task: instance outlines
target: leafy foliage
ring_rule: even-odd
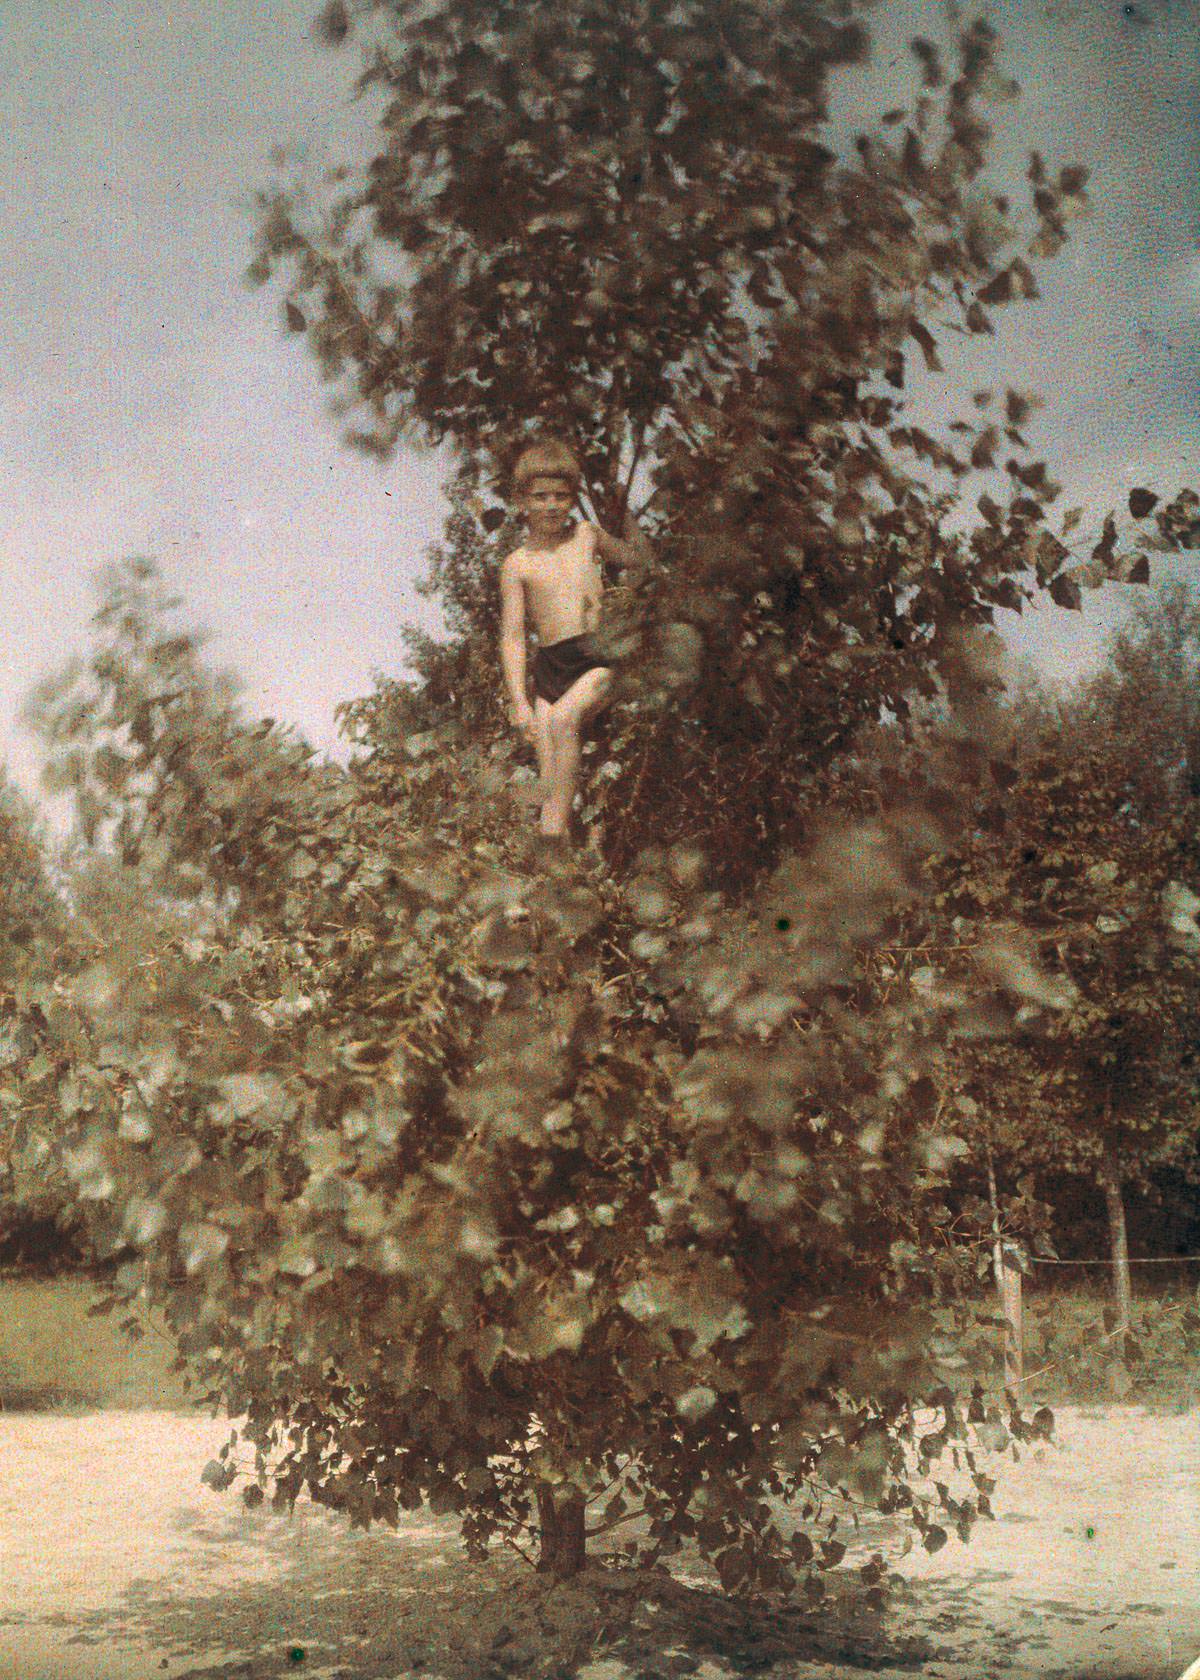
[[[0,1246],[3,1260],[39,1259],[45,1263],[72,1251],[75,1222],[62,1176],[54,1171],[45,1139],[47,1111],[54,1108],[54,1074],[47,1011],[54,1012],[52,981],[70,961],[69,911],[48,863],[48,850],[33,811],[14,787],[0,779],[0,863],[4,866],[0,894]]]
[[[64,780],[76,778],[95,833],[117,837],[142,906],[92,904],[98,946],[72,994],[93,1043],[59,1087],[70,1125],[66,1160],[101,1250],[117,1257],[116,1295],[160,1302],[208,1394],[238,1413],[282,1504],[302,1488],[367,1522],[424,1499],[462,1514],[471,1545],[548,1518],[538,1503],[604,1498],[593,1533],[643,1511],[654,1554],[695,1538],[731,1585],[777,1585],[836,1555],[789,1549],[764,1489],[814,1512],[824,1485],[909,1506],[922,1531],[937,1527],[905,1472],[935,1449],[917,1433],[910,1393],[938,1386],[936,1361],[921,1353],[925,1308],[945,1286],[919,1232],[920,1185],[953,1155],[929,1129],[927,1056],[960,1021],[912,996],[864,1018],[854,1008],[856,956],[915,884],[931,831],[916,811],[820,843],[736,908],[708,887],[703,857],[680,848],[643,855],[634,876],[524,874],[489,835],[485,752],[460,766],[460,802],[430,825],[422,756],[365,763],[348,777],[313,764],[286,735],[245,721],[184,636],[156,621],[153,578],[134,567],[101,614],[104,644],[42,707]],[[968,1424],[947,1391],[940,1438],[947,1451]],[[843,877],[854,860],[855,915],[846,917]]]
[[[1195,1400],[1197,1392],[1197,1357],[1200,1353],[1200,1313],[1195,1292],[1184,1283],[1171,1286],[1165,1293],[1134,1300],[1127,1331],[1110,1304],[1082,1297],[1074,1301],[1053,1295],[1031,1301],[1027,1329],[1027,1354],[1034,1387],[1055,1401],[1064,1394],[1077,1401],[1122,1399],[1132,1403],[1176,1407]],[[1113,1361],[1114,1343],[1119,1341],[1123,1354],[1120,1364]]]
[[[578,447],[592,508],[618,533],[636,488],[656,544],[656,558],[611,581],[606,651],[624,671],[593,803],[610,865],[625,868],[650,841],[702,842],[723,878],[747,880],[802,840],[818,777],[874,719],[898,716],[958,679],[963,635],[1040,587],[1077,606],[1081,587],[1138,572],[1109,527],[1081,573],[1068,543],[1046,528],[1059,489],[1020,431],[1033,401],[1011,389],[933,437],[902,412],[908,356],[939,367],[935,332],[989,332],[991,311],[1038,295],[1032,264],[1055,254],[1085,193],[1086,171],[1030,158],[1026,212],[986,181],[987,102],[1008,92],[986,23],[970,25],[952,47],[953,74],[931,42],[915,42],[912,99],[840,157],[826,142],[831,75],[866,52],[865,5],[635,5],[589,0],[480,9],[469,0],[363,6],[342,15],[329,38],[364,40],[363,90],[381,99],[378,147],[359,180],[340,173],[317,203],[297,189],[263,195],[255,279],[287,273],[289,302],[362,445],[386,455],[401,437],[451,442],[461,462],[452,521],[430,581],[447,607],[449,645],[411,648],[425,686],[419,709],[460,747],[489,715],[494,730],[495,555],[482,538],[503,515],[488,494],[530,424],[554,424]],[[946,520],[976,474],[999,474],[1003,451],[1008,495],[980,494],[976,519]],[[367,708],[399,707],[392,734],[415,701],[390,685]]]
[[[1196,603],[1187,586],[1169,583],[1139,605],[1102,671],[1062,699],[1031,691],[1017,705],[975,800],[973,824],[948,852],[931,858],[933,917],[909,923],[905,952],[887,965],[891,982],[918,986],[932,994],[979,984],[980,974],[1011,981],[1015,965],[1042,973],[1045,1002],[1056,993],[1062,1007],[1046,1018],[1018,1015],[1015,1033],[970,1044],[966,1057],[952,1057],[942,1078],[947,1102],[968,1118],[977,1139],[974,1173],[980,1175],[985,1144],[1024,1188],[1007,1213],[1030,1234],[1048,1238],[1047,1212],[1033,1197],[1034,1175],[1065,1171],[1095,1181],[1145,1184],[1157,1167],[1194,1171],[1198,1124],[1195,1042],[1200,1003],[1194,888],[1200,877],[1196,842],[1194,760],[1198,718]],[[979,1224],[986,1229],[992,1211],[976,1199]],[[1005,940],[1010,954],[1005,964],[996,953]]]

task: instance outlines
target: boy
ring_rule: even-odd
[[[517,728],[533,739],[541,780],[540,833],[558,839],[567,835],[579,771],[582,731],[610,697],[611,673],[587,641],[600,622],[601,561],[628,559],[641,545],[611,538],[595,526],[573,517],[581,482],[580,466],[567,445],[549,440],[525,449],[513,470],[513,498],[527,525],[528,539],[502,562],[500,658]],[[532,705],[526,691],[526,628],[531,621],[540,643],[529,669],[533,692]]]

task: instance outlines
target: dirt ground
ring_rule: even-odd
[[[949,1680],[1175,1680],[1200,1651],[1200,1413],[1152,1414],[1139,1409],[1060,1410],[1056,1443],[1005,1468],[995,1498],[997,1522],[980,1525],[971,1543],[899,1557],[900,1535],[883,1524],[861,1540],[863,1553],[882,1545],[906,1581],[885,1613],[750,1612],[727,1604],[694,1572],[675,1585],[599,1571],[549,1593],[520,1560],[505,1553],[480,1566],[464,1562],[451,1520],[413,1518],[397,1533],[354,1534],[319,1510],[301,1505],[291,1517],[246,1511],[236,1493],[216,1495],[200,1483],[200,1470],[228,1434],[223,1422],[163,1412],[0,1415],[0,1675],[7,1680],[267,1680],[286,1674],[322,1680],[488,1680],[510,1674],[613,1680],[692,1674],[703,1680],[748,1673],[777,1680],[885,1680],[918,1674]]]

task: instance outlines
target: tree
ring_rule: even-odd
[[[55,1080],[48,1054],[47,1010],[53,1012],[53,980],[70,964],[70,911],[49,856],[47,842],[29,802],[0,775],[0,863],[4,869],[0,889],[0,1062],[5,1074],[0,1090],[0,1253],[7,1259],[51,1259],[71,1252],[77,1223],[70,1209],[70,1197],[61,1172],[45,1171],[50,1153],[46,1138],[56,1115]]]
[[[1149,600],[1138,603],[1131,623],[1112,637],[1109,665],[1079,698],[1085,724],[1105,735],[1112,757],[1121,815],[1139,835],[1156,834],[1162,850],[1147,858],[1143,890],[1160,887],[1159,910],[1166,924],[1167,946],[1156,944],[1160,965],[1157,1010],[1140,990],[1131,998],[1133,1019],[1146,1029],[1145,1038],[1135,1028],[1107,1057],[1126,1129],[1107,1152],[1102,1176],[1109,1219],[1120,1326],[1128,1330],[1132,1297],[1124,1201],[1125,1184],[1144,1185],[1157,1166],[1194,1173],[1200,1114],[1195,1068],[1196,1033],[1200,1022],[1200,992],[1191,973],[1199,946],[1192,928],[1197,902],[1187,883],[1200,886],[1200,861],[1194,835],[1194,801],[1200,788],[1196,770],[1200,733],[1200,616],[1194,590],[1177,578],[1164,584]],[[1129,1064],[1136,1059],[1152,1082],[1152,1095],[1140,1105],[1123,1100]],[[1115,1026],[1130,1014],[1123,996],[1109,1025]]]
[[[943,689],[979,696],[971,635],[1040,573],[1057,584],[1067,549],[1042,528],[1053,482],[1014,452],[1011,499],[964,537],[942,529],[952,499],[897,464],[905,452],[965,480],[970,463],[895,418],[906,336],[934,354],[920,311],[944,293],[979,327],[990,299],[1028,293],[1024,255],[1003,266],[1004,214],[979,182],[984,134],[975,96],[994,73],[987,29],[963,35],[960,73],[936,109],[937,55],[919,47],[927,87],[904,140],[868,143],[855,170],[804,146],[818,126],[827,70],[863,39],[838,6],[696,6],[668,16],[600,1],[479,9],[448,1],[364,11],[387,32],[368,77],[397,88],[368,185],[317,239],[281,201],[264,228],[265,259],[295,259],[293,315],[388,447],[403,431],[455,441],[462,467],[451,540],[433,573],[478,636],[489,450],[536,416],[564,426],[585,453],[592,497],[611,524],[641,470],[653,485],[658,562],[622,584],[628,616],[610,629],[642,656],[613,712],[598,865],[532,874],[514,836],[509,738],[487,724],[476,644],[419,650],[426,687],[375,696],[348,714],[365,753],[349,774],[316,763],[299,740],[245,718],[188,638],[166,624],[144,567],[113,581],[90,660],[43,704],[43,725],[93,841],[139,869],[146,907],[176,934],[114,945],[74,1001],[96,1053],[75,1068],[71,1167],[123,1298],[160,1301],[213,1401],[245,1415],[259,1480],[283,1506],[301,1489],[365,1522],[419,1503],[460,1512],[472,1546],[537,1530],[545,1568],[577,1569],[589,1539],[642,1512],[650,1557],[694,1539],[729,1587],[784,1586],[841,1555],[790,1527],[772,1496],[813,1512],[825,1489],[908,1509],[931,1549],[988,1507],[982,1471],[969,1498],[923,1502],[905,1475],[978,1425],[1004,1438],[981,1393],[960,1406],[938,1366],[935,1306],[947,1266],[922,1227],[925,1189],[954,1157],[933,1081],[948,1037],[973,1030],[971,1000],[869,991],[862,954],[891,934],[955,817],[972,736],[861,822],[822,824],[816,798],[873,721]],[[1050,179],[1033,164],[1038,250],[1054,245],[1081,173]],[[1047,999],[1036,967],[1008,962],[990,1020]],[[917,1437],[914,1400],[931,1397],[942,1423]],[[390,291],[367,278],[371,251],[395,268]],[[1016,452],[1024,400],[1011,393],[1004,414]],[[970,432],[980,464],[998,443],[981,423]],[[209,1468],[215,1486],[237,1477],[229,1457]]]
[[[1071,1006],[1009,1037],[970,1044],[948,1073],[953,1102],[967,1106],[977,1135],[1029,1187],[1047,1170],[1082,1175],[1101,1189],[1109,1215],[1119,1319],[1127,1329],[1131,1298],[1124,1207],[1124,1187],[1147,1184],[1155,1169],[1193,1167],[1200,1116],[1194,1065],[1200,988],[1192,923],[1200,874],[1191,768],[1197,720],[1195,596],[1182,585],[1168,585],[1138,607],[1132,623],[1114,638],[1107,666],[1064,699],[1031,693],[1014,711],[1009,751],[965,841],[934,863],[945,884],[934,900],[940,927],[906,963],[925,985],[959,982],[988,958],[996,932],[1016,929],[1050,984],[1060,985]]]

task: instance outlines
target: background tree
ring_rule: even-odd
[[[47,1132],[54,1130],[58,1109],[53,1064],[48,1052],[47,1012],[54,1013],[53,982],[71,963],[71,917],[62,879],[56,880],[47,840],[28,801],[0,775],[0,1171],[0,1261],[53,1264],[65,1256],[76,1258],[75,1239],[79,1226],[64,1177],[51,1163]]]
[[[1113,638],[1106,666],[1063,698],[1031,691],[1012,710],[1010,747],[996,763],[996,780],[966,836],[932,864],[945,883],[933,899],[935,923],[903,958],[910,982],[929,987],[962,982],[988,954],[997,931],[1018,930],[1033,961],[1074,1000],[1047,1022],[992,1042],[975,1041],[947,1075],[953,1103],[967,1106],[977,1136],[1027,1189],[1024,1218],[1036,1213],[1028,1198],[1038,1177],[1056,1173],[1082,1177],[1100,1189],[1107,1209],[1120,1323],[1128,1327],[1131,1296],[1124,1200],[1126,1186],[1146,1188],[1157,1169],[1194,1170],[1199,1114],[1195,1059],[1200,1010],[1193,894],[1200,875],[1192,772],[1197,720],[1197,609],[1193,590],[1170,582],[1136,608],[1131,622]],[[1039,1234],[1053,1238],[1042,1206]]]

